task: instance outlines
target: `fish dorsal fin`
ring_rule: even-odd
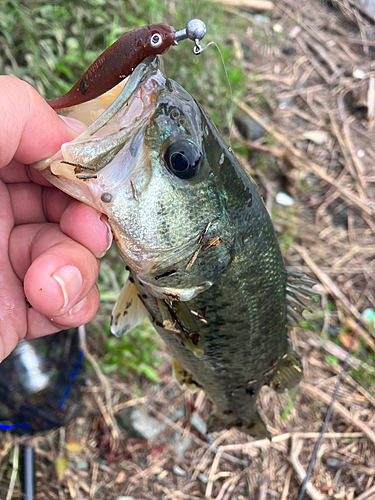
[[[293,271],[287,271],[287,283],[286,288],[287,296],[287,315],[288,325],[291,329],[305,319],[301,313],[305,310],[312,312],[312,309],[320,302],[315,298],[321,293],[311,288],[319,283],[305,276],[306,275]]]
[[[139,295],[138,289],[133,282],[128,279],[122,289],[113,309],[111,317],[111,332],[118,337],[130,332],[134,328],[142,323],[145,318],[150,316],[149,315]]]

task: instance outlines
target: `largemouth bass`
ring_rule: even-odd
[[[61,111],[87,123],[88,129],[73,141],[64,145],[55,156],[36,165],[46,178],[63,191],[106,214],[114,234],[118,249],[131,272],[112,313],[112,332],[123,336],[148,316],[172,353],[174,372],[179,384],[192,389],[203,388],[214,403],[214,410],[208,423],[208,431],[234,427],[256,438],[269,436],[256,408],[257,395],[264,383],[281,392],[294,387],[302,377],[301,361],[289,342],[289,324],[298,321],[313,293],[311,281],[301,275],[286,271],[270,217],[253,184],[202,108],[178,83],[164,77],[158,68],[157,59],[139,65],[121,90],[117,88],[98,99]]]

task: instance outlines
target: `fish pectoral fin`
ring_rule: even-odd
[[[142,323],[145,318],[149,316],[148,312],[143,303],[139,295],[137,287],[128,279],[122,289],[111,314],[111,333],[118,337],[130,332],[134,328]]]
[[[270,385],[277,393],[282,393],[291,389],[297,385],[301,381],[303,374],[302,361],[290,343],[289,345],[286,354],[281,358],[277,365],[276,370],[271,380]]]
[[[227,415],[221,414],[217,414],[215,410],[210,416],[207,425],[207,433],[222,431],[222,430],[235,428],[247,434],[256,439],[263,439],[267,438],[271,440],[271,436],[258,412],[255,412],[252,420],[248,421],[245,419],[238,418],[232,413],[228,413]]]
[[[173,374],[175,379],[179,385],[183,389],[185,386],[191,393],[195,393],[199,389],[199,385],[194,380],[191,374],[184,369],[174,357],[172,359]]]

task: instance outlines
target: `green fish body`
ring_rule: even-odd
[[[95,121],[76,139],[63,147],[55,157],[36,166],[50,181],[69,194],[106,214],[113,231],[119,251],[130,270],[130,275],[115,306],[112,317],[112,330],[115,335],[124,335],[148,316],[172,353],[175,378],[190,389],[204,388],[216,407],[208,423],[208,431],[235,427],[258,439],[269,435],[256,409],[256,398],[264,383],[281,392],[297,385],[302,375],[301,362],[289,342],[289,321],[297,321],[312,293],[311,282],[299,274],[287,274],[270,217],[253,184],[204,111],[182,87],[161,75],[155,61],[139,66],[129,79],[117,100]],[[92,102],[62,111],[68,115],[83,119],[102,105]]]

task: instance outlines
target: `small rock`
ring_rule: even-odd
[[[172,469],[175,474],[179,476],[186,476],[186,471],[184,470],[176,464],[174,464]]]
[[[202,483],[207,484],[209,479],[208,475],[206,474],[201,473],[197,475],[198,478]]]
[[[365,73],[362,69],[357,69],[353,71],[353,77],[357,79],[361,79],[361,80],[365,78],[366,74]]]
[[[182,458],[184,457],[185,453],[190,446],[192,442],[192,438],[190,434],[188,434],[184,439],[179,442],[175,449],[178,456]]]
[[[203,421],[196,412],[193,412],[191,416],[190,421],[191,425],[201,434],[206,437],[207,431],[207,426],[206,422]]]
[[[280,192],[278,193],[277,194],[275,200],[278,204],[285,206],[291,206],[294,204],[294,200],[288,195],[286,193]]]
[[[75,459],[76,466],[77,464],[78,469],[85,471],[89,469],[89,465],[87,461],[77,457]]]
[[[322,145],[327,143],[329,139],[329,136],[327,132],[323,130],[311,130],[309,131],[305,131],[303,134],[304,137],[312,142],[313,142],[318,145]]]
[[[244,138],[249,140],[254,141],[261,138],[265,136],[265,129],[254,120],[246,116],[241,116],[235,119],[235,123],[241,134]]]
[[[289,33],[289,38],[294,39],[298,36],[301,31],[301,27],[297,25],[298,26],[294,26]]]
[[[115,499],[117,500],[137,500],[134,497],[130,496],[120,496]]]
[[[276,33],[282,33],[283,31],[283,26],[278,23],[275,23],[273,27],[273,31]]]
[[[357,151],[357,157],[359,158],[363,158],[365,155],[365,151],[360,149],[360,150]]]
[[[165,424],[161,423],[156,419],[150,416],[145,412],[139,408],[135,407],[126,408],[120,412],[119,419],[119,424],[125,429],[132,434],[132,436],[145,439],[151,442],[155,441],[165,428]]]
[[[261,14],[258,14],[254,15],[254,20],[255,24],[260,25],[264,25],[268,24],[269,20],[269,18]]]
[[[178,420],[186,416],[186,411],[185,407],[181,407],[183,408],[178,409],[174,412],[174,416],[175,420]]]

